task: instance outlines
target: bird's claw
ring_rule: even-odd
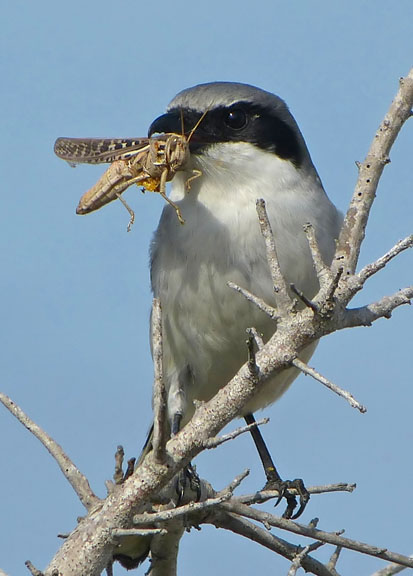
[[[299,479],[285,481],[277,480],[268,480],[263,490],[278,490],[279,494],[278,498],[274,506],[276,507],[284,497],[287,501],[287,507],[282,516],[283,518],[290,519],[296,519],[301,516],[310,498],[310,495],[304,485],[303,481]],[[297,497],[289,491],[293,489],[298,493],[300,506],[298,510],[294,515],[294,511],[297,506]]]
[[[199,477],[195,469],[190,462],[182,471],[178,473],[176,481],[176,491],[178,496],[177,505],[178,506],[182,504],[184,499],[185,493],[188,487],[193,492],[196,494],[196,501],[199,501],[201,497],[201,485]]]

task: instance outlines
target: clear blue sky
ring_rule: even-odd
[[[341,209],[345,209],[357,175],[355,160],[361,160],[397,88],[398,78],[412,66],[412,0],[349,0],[345,3],[320,1],[188,2],[77,1],[68,2],[2,1],[0,38],[1,168],[1,313],[1,390],[9,394],[65,448],[99,495],[105,495],[104,481],[113,474],[113,453],[120,442],[129,456],[137,453],[149,426],[152,371],[147,332],[151,295],[149,290],[148,247],[163,205],[161,198],[131,189],[125,195],[137,214],[133,232],[126,234],[128,215],[119,202],[89,216],[77,216],[74,211],[81,194],[96,181],[103,169],[89,166],[73,169],[53,155],[53,143],[57,136],[141,136],[178,90],[204,81],[231,80],[255,84],[285,98],[301,127],[328,194]],[[313,497],[302,520],[320,517],[320,527],[330,530],[346,529],[346,535],[408,554],[413,552],[411,533],[413,464],[412,455],[412,310],[407,307],[371,327],[333,335],[322,342],[311,364],[352,393],[369,409],[364,417],[310,379],[301,377],[279,403],[264,411],[272,420],[263,430],[284,476],[303,477],[308,485],[343,481],[358,482],[356,493]],[[0,567],[11,576],[27,573],[23,563],[27,558],[43,570],[60,543],[55,534],[70,531],[83,509],[46,450],[4,410],[0,408]],[[413,126],[407,124],[394,149],[379,190],[362,255],[362,264],[381,255],[401,238],[413,232]],[[273,573],[286,575],[289,563],[254,545],[210,527],[184,536],[180,558],[180,575]],[[247,466],[253,470],[243,489],[246,493],[262,486],[264,479],[250,438],[243,437],[197,460],[198,472],[220,489]],[[357,301],[358,305],[412,283],[413,254],[405,254],[371,282]],[[341,574],[368,575],[383,563],[345,551],[338,567]],[[323,547],[317,557],[328,557]]]

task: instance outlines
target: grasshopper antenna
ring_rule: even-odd
[[[191,130],[187,139],[187,141],[188,143],[191,139],[196,130],[204,119],[207,114],[209,111],[211,106],[208,106],[208,107],[204,112]],[[181,110],[182,125],[183,125],[183,121],[182,112]]]

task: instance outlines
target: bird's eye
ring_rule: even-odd
[[[245,127],[248,121],[248,118],[246,113],[243,109],[239,108],[233,108],[226,113],[224,120],[226,125],[230,128],[235,130],[239,130]]]

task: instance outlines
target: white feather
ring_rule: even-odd
[[[257,198],[264,198],[274,233],[281,267],[287,282],[292,282],[310,298],[316,293],[318,285],[303,227],[305,223],[311,222],[315,228],[321,251],[326,262],[331,261],[341,222],[341,216],[326,195],[311,163],[298,170],[290,161],[281,159],[250,144],[233,142],[211,145],[204,154],[192,157],[193,165],[185,172],[178,173],[173,181],[171,197],[179,206],[185,221],[184,225],[179,224],[174,210],[169,205],[165,207],[153,242],[152,255],[152,284],[154,295],[161,299],[164,328],[164,367],[170,419],[177,413],[183,414],[183,424],[192,416],[194,399],[208,400],[234,375],[247,358],[246,329],[253,326],[268,340],[275,330],[275,324],[241,295],[228,288],[227,281],[233,281],[274,305],[273,291],[255,207]],[[243,414],[255,411],[273,402],[285,391],[296,375],[296,371],[290,368],[268,382],[245,408]],[[203,174],[193,182],[190,191],[185,190],[185,182],[191,174],[191,168],[200,170]],[[312,355],[315,345],[301,355],[306,361]]]

